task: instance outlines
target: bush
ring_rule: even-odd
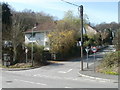
[[[111,66],[116,65],[118,68],[118,63],[119,63],[118,59],[120,55],[119,56],[120,50],[119,52],[117,51],[118,52],[113,52],[105,56],[103,59],[102,65],[106,67],[106,66],[109,67],[113,67]]]
[[[118,75],[118,69],[120,61],[119,59],[120,55],[120,51],[118,51],[110,53],[104,57],[102,62],[101,63],[97,68],[97,71],[103,73],[107,74]]]
[[[43,63],[42,56],[44,49],[44,47],[39,45],[33,44],[33,53],[34,64],[37,64],[38,65]],[[28,49],[28,59],[31,60],[31,53],[32,45],[30,44],[26,45],[26,46]]]
[[[114,44],[117,51],[119,51],[120,49],[120,37],[119,39],[120,33],[120,29],[118,29],[116,33],[116,35],[113,40],[113,44]]]

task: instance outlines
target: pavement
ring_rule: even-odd
[[[78,74],[83,77],[94,79],[99,80],[108,81],[116,83],[118,82],[118,75],[110,75],[97,72],[94,71],[94,64],[90,65],[88,69],[86,68],[85,67],[83,71],[79,71],[79,73]],[[95,68],[98,64],[99,66],[100,61],[96,61],[95,64]]]

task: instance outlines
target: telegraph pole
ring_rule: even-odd
[[[81,71],[83,71],[83,5],[81,5],[80,8],[80,15],[81,21],[80,19],[81,25]]]
[[[83,71],[83,5],[80,6],[67,1],[63,0],[60,0],[64,2],[72,5],[78,7],[78,10],[80,8],[79,12],[80,10],[80,16],[81,28],[80,27],[81,33],[81,71]]]

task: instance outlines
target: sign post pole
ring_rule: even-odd
[[[85,49],[87,53],[87,70],[89,68],[88,65],[88,54],[90,49],[88,49],[88,47]]]
[[[87,70],[89,68],[88,65],[88,51],[87,54]]]
[[[95,53],[97,52],[97,48],[96,47],[92,47],[92,51],[94,54],[94,62],[93,60],[94,64],[94,73],[95,71]]]
[[[28,54],[28,49],[26,47],[25,51],[26,55],[26,62],[27,64],[27,59],[28,57],[27,52]]]
[[[95,71],[95,51],[94,53],[94,73]]]

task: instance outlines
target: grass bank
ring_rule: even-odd
[[[118,70],[119,65],[118,65],[120,61],[119,58],[120,60],[119,56],[120,58],[120,51],[115,51],[117,52],[112,52],[106,55],[103,59],[101,63],[97,68],[96,71],[101,73],[115,75],[119,75]]]

